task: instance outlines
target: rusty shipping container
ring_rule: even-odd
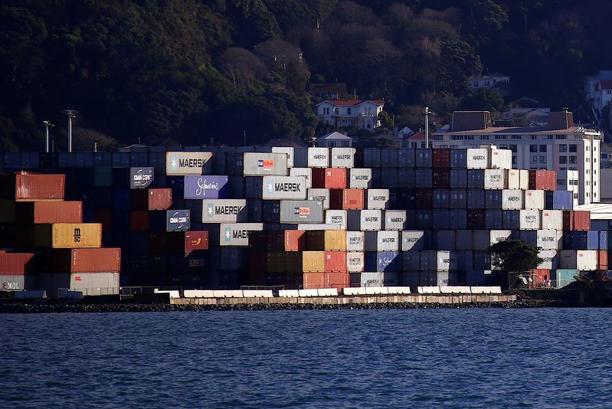
[[[34,202],[21,202],[16,204],[15,211],[16,222],[22,224],[69,223],[83,223],[83,207],[81,201],[36,201]]]
[[[555,191],[557,183],[556,172],[552,170],[529,170],[529,189],[534,190]]]
[[[365,206],[365,189],[335,189],[330,191],[330,209],[347,210],[362,210]]]
[[[346,261],[346,252],[340,251],[325,251],[325,262],[324,264],[325,272],[334,272],[347,273],[348,271]]]
[[[299,252],[304,250],[305,246],[306,238],[305,231],[301,230],[286,230],[284,233],[284,250],[288,252]]]
[[[186,255],[190,254],[194,251],[204,250],[208,250],[209,244],[208,235],[208,231],[188,231],[184,233],[184,251]]]
[[[63,200],[65,188],[65,176],[62,174],[18,174],[14,175],[0,175],[0,197],[5,198],[14,199],[18,201],[53,200]]]
[[[314,168],[312,171],[312,184],[313,188],[338,189],[346,189],[348,182],[348,170],[345,168]]]
[[[171,208],[172,204],[172,189],[168,188],[158,188],[154,189],[148,189],[148,210],[167,210]]]
[[[121,248],[79,248],[81,249],[55,250],[48,254],[49,260],[47,265],[52,266],[53,272],[88,273],[99,273],[108,272],[119,273],[121,269]]]
[[[563,211],[563,230],[576,231],[589,231],[591,228],[590,211]]]
[[[432,150],[432,168],[440,168],[449,169],[451,162],[451,153],[449,148],[438,148]]]
[[[97,248],[101,247],[102,231],[102,225],[98,223],[57,223],[52,225],[52,248]]]

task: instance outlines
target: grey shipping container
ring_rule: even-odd
[[[308,163],[307,167],[314,168],[326,168],[330,166],[330,149],[321,147],[308,147]]]
[[[367,201],[366,205],[367,209],[376,209],[383,210],[388,208],[389,204],[390,194],[389,189],[367,189]]]
[[[254,231],[262,231],[265,226],[261,223],[237,223],[233,224],[220,224],[219,239],[219,246],[249,246],[249,232]]]
[[[81,292],[85,295],[97,296],[104,295],[113,295],[119,293],[120,279],[120,274],[115,272],[96,272],[94,273],[43,273],[39,274],[38,281],[39,288],[45,290],[48,296],[57,297],[58,289],[67,289]]]
[[[166,175],[195,175],[210,174],[212,169],[212,152],[166,152]]]
[[[357,151],[353,148],[331,148],[331,167],[338,168],[353,168],[354,166],[355,152]]]
[[[401,232],[401,251],[423,250],[426,246],[425,245],[425,232],[416,230],[406,230]]]
[[[330,193],[329,189],[317,188],[307,189],[307,200],[314,200],[323,201],[323,209],[329,209]]]
[[[306,179],[301,176],[291,177],[293,176],[263,176],[262,197],[265,200],[281,200],[286,199],[305,200],[307,196]]]
[[[377,231],[382,229],[382,210],[348,210],[348,230],[373,231]]]
[[[244,199],[208,199],[202,201],[202,223],[238,223],[247,221],[248,211],[246,208],[248,202]],[[259,212],[261,214],[261,206]]]
[[[187,209],[182,209],[178,210],[166,210],[166,231],[169,232],[187,231],[190,227],[190,211]]]
[[[282,200],[280,203],[280,222],[289,224],[312,223],[323,223],[324,219],[324,212],[322,202],[318,201],[298,200]]]
[[[350,170],[349,185],[350,188],[359,189],[367,189],[372,187],[372,169],[368,168],[354,168]]]
[[[294,148],[292,147],[272,147],[271,150],[272,153],[277,153],[286,154],[287,156],[287,167],[289,168],[293,168],[294,166]]]
[[[131,167],[130,170],[130,189],[142,189],[146,188],[153,183],[154,179],[154,167]]]
[[[407,226],[407,212],[404,210],[386,210],[384,213],[384,230],[396,230],[403,231]]]
[[[243,159],[243,175],[248,176],[266,176],[270,175],[279,176],[285,176],[288,174],[287,155],[280,153],[263,153],[245,152]]]

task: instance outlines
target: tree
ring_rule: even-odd
[[[515,272],[522,272],[536,268],[543,260],[538,255],[539,249],[520,240],[504,240],[496,243],[489,248],[492,258],[492,264],[500,270],[506,273]]]
[[[494,89],[481,88],[476,92],[469,95],[464,98],[461,103],[461,108],[467,110],[477,110],[500,111],[504,105],[504,99],[498,91]]]

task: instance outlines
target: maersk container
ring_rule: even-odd
[[[282,200],[286,199],[305,200],[307,197],[306,178],[302,177],[280,176],[264,176],[262,184],[262,198],[265,200]]]
[[[551,279],[557,288],[562,288],[574,282],[580,274],[579,270],[573,269],[551,269]]]
[[[523,191],[515,189],[511,190],[506,189],[502,191],[502,210],[519,210],[523,209]]]
[[[453,271],[457,269],[457,261],[455,256],[453,252],[449,251],[444,251],[440,250],[436,252],[436,266],[435,271],[440,272],[449,271]]]
[[[390,251],[396,252],[400,250],[400,233],[397,231],[380,231],[378,232],[366,232],[366,252],[367,250],[368,234],[376,233],[376,240],[377,251],[381,251],[385,252]]]
[[[415,150],[411,148],[402,148],[398,150],[398,166],[401,168],[414,168],[416,163],[415,162]]]
[[[455,248],[458,250],[473,250],[473,234],[472,230],[459,229],[455,231]]]
[[[289,168],[293,168],[294,166],[294,148],[292,147],[272,147],[271,149],[271,153],[276,153],[285,154],[287,157],[287,167]]]
[[[243,158],[243,176],[284,176],[288,175],[287,156],[286,154],[278,153],[267,153],[245,152]]]
[[[346,247],[347,247],[347,251],[352,252],[361,252],[365,251],[365,233],[361,231],[346,231],[346,238],[347,242]]]
[[[309,223],[323,223],[324,219],[324,212],[322,203],[319,201],[295,200],[282,200],[280,203],[280,223],[292,224]]]
[[[215,199],[228,197],[229,193],[228,176],[186,175],[184,178],[184,199]]]
[[[538,210],[519,210],[519,230],[539,230],[541,227],[541,212]]]
[[[449,205],[451,209],[467,209],[467,190],[451,189],[450,192],[450,196]]]
[[[485,170],[477,169],[467,169],[467,187],[470,189],[485,189]]]
[[[394,189],[399,187],[399,168],[381,168],[381,177],[384,182],[384,186],[389,188]]]
[[[338,230],[340,229],[340,226],[336,224],[298,224],[297,226],[297,230],[312,231]]]
[[[294,177],[304,177],[306,181],[306,186],[308,189],[312,188],[312,169],[310,168],[291,168],[289,171],[289,176]]]
[[[489,152],[489,167],[493,169],[499,169],[506,170],[512,168],[512,151],[508,149],[498,149],[492,146]]]
[[[347,229],[347,210],[325,210],[325,224],[338,224],[343,231]],[[322,203],[321,201],[317,203]]]
[[[491,190],[501,190],[507,188],[506,173],[506,169],[484,169],[484,188]]]
[[[280,201],[262,201],[262,218],[264,223],[280,223]]]
[[[389,189],[367,189],[367,209],[383,210],[388,208],[389,204]]]
[[[263,223],[235,223],[225,224],[220,224],[220,232],[219,234],[220,246],[249,246],[249,232],[254,231],[263,231],[264,227]]]
[[[244,199],[208,199],[202,201],[202,223],[240,223],[252,219],[247,217],[248,213],[247,206],[247,201]],[[258,215],[261,220],[261,201],[252,201],[260,205],[256,210],[255,205],[251,206],[256,215]]]
[[[543,210],[541,217],[542,229],[563,230],[563,214],[561,210]]]
[[[502,225],[504,229],[520,229],[520,211],[516,210],[502,210]]]
[[[364,166],[367,168],[377,168],[381,167],[381,154],[379,148],[364,148]]]
[[[524,197],[524,208],[528,210],[530,209],[539,210],[544,210],[545,206],[545,196],[543,190],[526,190]]]
[[[425,249],[427,247],[426,240],[425,231],[411,230],[405,230],[401,232],[401,251],[405,252],[410,251],[416,251]]]
[[[384,226],[385,230],[395,230],[400,231],[404,230],[407,226],[407,214],[405,210],[386,210],[384,213]]]
[[[501,209],[502,207],[503,197],[502,192],[504,191],[498,190],[485,190],[485,207],[488,209]]]
[[[373,231],[377,231],[382,229],[382,210],[348,210],[348,230]]]
[[[355,156],[356,150],[353,148],[331,148],[331,167],[336,168],[353,168],[355,163]]]
[[[467,209],[450,209],[450,223],[449,227],[454,230],[461,229],[467,229]]]
[[[372,169],[368,168],[350,168],[349,187],[353,189],[369,189],[372,185]]]
[[[421,149],[416,149],[415,154],[415,166],[418,168],[432,168],[432,163],[433,157],[431,148],[419,148]]]
[[[466,150],[466,165],[467,169],[486,169],[489,163],[488,159],[490,154],[486,148],[470,148]]]
[[[455,189],[467,189],[467,169],[450,169],[450,188]]]
[[[450,190],[434,189],[432,195],[433,208],[440,209],[446,209],[450,208]]]
[[[450,209],[432,209],[432,226],[434,230],[447,229],[449,228],[451,223],[450,220]]]
[[[556,270],[558,265],[558,250],[540,250],[538,256],[543,260],[536,268],[540,269]]]
[[[512,236],[512,231],[510,230],[491,230],[489,233],[489,246],[497,243],[503,241],[510,240]]]
[[[597,270],[597,251],[593,250],[560,250],[560,267],[563,269],[576,269],[582,271],[593,271]]]
[[[449,250],[447,251],[455,250],[455,243],[456,239],[454,230],[440,230],[436,232],[436,248],[439,250]]]
[[[546,198],[546,209],[565,210],[573,210],[573,191],[558,190],[551,192],[545,192]]]
[[[503,220],[502,211],[497,209],[487,209],[485,212],[485,227],[488,229],[503,229]]]
[[[481,189],[469,189],[467,192],[467,209],[485,209],[485,191]]]
[[[322,147],[308,147],[308,163],[307,167],[312,168],[326,168],[330,167],[330,149]]]
[[[536,235],[536,247],[546,250],[556,250],[561,248],[560,243],[564,234],[555,230],[537,230]]]
[[[363,252],[347,252],[346,261],[348,273],[360,273],[364,271],[365,261],[365,256]]]
[[[166,175],[180,176],[183,175],[200,175],[210,173],[212,166],[212,152],[166,152]],[[131,162],[132,166],[147,166],[147,164],[135,164],[133,155],[132,154]],[[146,162],[148,162],[148,158],[146,151],[144,156],[147,156]]]
[[[323,189],[313,188],[307,190],[307,200],[313,200],[322,201],[324,209],[329,209],[330,197],[330,189]]]
[[[399,277],[398,273],[392,272],[364,272],[359,275],[359,282],[355,282],[355,286],[364,287],[366,288],[369,287],[395,286],[399,285]]]
[[[433,185],[433,173],[431,168],[416,168],[415,171],[415,188],[431,188]]]
[[[433,223],[432,218],[433,220],[433,214],[432,210],[416,209],[413,214],[414,216],[414,227],[417,229],[427,230],[432,228]]]

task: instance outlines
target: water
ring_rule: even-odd
[[[483,309],[377,310],[137,313],[0,315],[0,408],[127,408],[227,408],[240,407],[263,408],[377,408],[388,407],[421,408],[428,407],[609,408],[612,403],[610,377],[612,373],[610,309],[544,309],[522,310]]]

